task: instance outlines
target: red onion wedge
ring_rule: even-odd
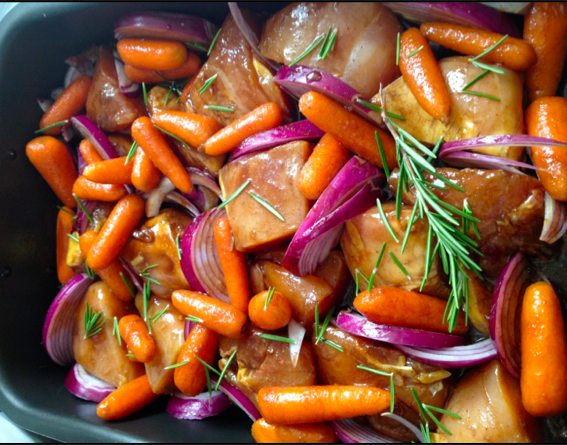
[[[414,434],[421,444],[425,442],[423,435],[419,427],[409,421],[403,417],[399,415],[386,412],[381,414],[381,417],[386,417],[399,423],[404,426]]]
[[[73,232],[78,232],[80,236],[86,232],[89,221],[87,216],[79,205],[77,209],[76,218],[73,227]],[[81,200],[82,203],[87,211],[92,215],[97,205],[97,201]]]
[[[292,363],[294,367],[296,367],[299,359],[303,342],[306,332],[306,328],[296,321],[293,318],[288,325],[288,335],[289,339],[294,341],[294,343],[290,343],[290,354]]]
[[[423,22],[446,22],[495,32],[521,38],[521,35],[518,28],[511,17],[506,14],[477,2],[384,2],[384,5],[396,13],[401,15],[406,19],[412,22],[422,23]]]
[[[493,342],[490,338],[477,343],[461,347],[437,349],[407,347],[398,345],[397,348],[406,355],[427,364],[451,369],[472,367],[480,365],[496,357],[497,352]]]
[[[567,203],[561,202],[554,199],[546,192],[545,203],[545,215],[544,224],[540,240],[550,244],[554,244],[567,233]]]
[[[71,394],[81,399],[92,402],[99,403],[101,402],[116,389],[116,388],[92,375],[85,370],[81,365],[77,363],[71,369],[65,380],[65,385]]]
[[[201,186],[207,188],[220,198],[222,197],[222,192],[219,186],[217,181],[214,177],[207,173],[201,170],[194,167],[188,167],[186,170],[188,171],[190,178],[192,182],[195,186]],[[187,196],[187,198],[192,199],[190,195]]]
[[[182,194],[174,191],[169,193],[165,197],[164,201],[176,204],[184,208],[190,214],[195,217],[200,216],[201,212],[198,207],[189,200]]]
[[[76,56],[70,57],[65,60],[65,62],[69,67],[64,78],[64,82],[63,84],[65,88],[75,80],[82,76],[93,76],[95,71],[95,64],[97,57],[97,52],[93,49]]]
[[[54,101],[49,98],[41,97],[37,97],[37,102],[40,108],[44,113],[50,108],[53,103],[53,102]]]
[[[175,190],[175,186],[168,178],[164,176],[161,180],[158,186],[152,191],[145,195],[146,200],[145,211],[147,217],[152,218],[158,215],[162,204],[165,199],[166,195]]]
[[[286,252],[283,262],[283,267],[300,276],[312,274],[319,265],[325,260],[329,252],[335,247],[345,222],[362,213],[375,204],[382,194],[380,187],[384,181],[385,177],[381,170],[369,163],[354,156],[341,170],[325,190],[322,195],[310,211],[293,238]]]
[[[363,99],[358,91],[343,81],[330,74],[318,69],[300,65],[294,65],[293,67],[285,66],[281,67],[274,77],[274,81],[290,95],[298,99],[307,92],[312,91],[318,92],[330,98],[352,110],[362,117],[375,123],[382,124],[382,118],[379,113],[373,111],[356,102],[357,97]]]
[[[343,311],[337,316],[336,325],[340,328],[354,335],[399,346],[407,346],[425,348],[434,348],[436,349],[463,346],[466,340],[464,337],[406,328],[383,325],[378,325],[370,321],[361,315],[349,313]]]
[[[71,123],[80,135],[89,140],[104,160],[113,159],[119,157],[115,148],[114,148],[105,134],[91,119],[86,116],[81,115],[79,116],[75,116],[71,118]]]
[[[127,77],[124,70],[124,64],[122,61],[115,57],[115,64],[120,91],[123,95],[130,98],[137,97],[141,94],[142,90],[141,84],[134,82]]]
[[[515,14],[525,15],[529,10],[532,2],[480,2],[490,7],[498,10],[503,12]]]
[[[567,144],[563,142],[547,138],[520,134],[512,134],[508,135],[493,135],[448,142],[443,143],[438,154],[442,160],[450,153],[468,151],[485,148],[503,146],[518,147],[539,146],[562,147],[567,149]]]
[[[257,134],[248,138],[239,145],[232,153],[229,160],[231,162],[246,155],[254,154],[268,150],[272,148],[292,142],[301,140],[306,141],[315,141],[320,139],[325,133],[308,120],[304,120],[296,122]]]
[[[114,32],[115,38],[118,40],[131,37],[144,38],[155,38],[167,40],[174,40],[186,43],[198,44],[191,47],[207,51],[211,42],[214,37],[217,30],[217,26],[202,18],[184,14],[177,13],[150,11],[132,13],[123,17],[115,23]]]
[[[210,393],[206,392],[194,397],[188,397],[178,392],[174,393],[169,400],[166,411],[177,419],[184,420],[201,420],[216,416],[227,410],[231,406],[229,398],[220,391],[214,391]]]
[[[128,261],[121,257],[118,257],[121,263],[127,272],[132,282],[135,286],[139,292],[143,292],[143,280],[140,276],[138,272]]]
[[[72,278],[59,292],[52,303],[49,309],[44,323],[42,335],[43,343],[50,358],[56,363],[62,366],[66,366],[74,363],[73,342],[73,338],[75,326],[75,313],[84,295],[88,288],[94,281],[85,274],[79,274]]]
[[[226,210],[213,209],[199,216],[188,226],[181,241],[181,249],[182,253],[181,266],[187,280],[192,289],[223,301],[230,303],[226,288],[226,285],[218,252],[214,238],[214,224],[218,219],[226,217]]]
[[[364,444],[377,443],[401,443],[388,437],[379,434],[373,430],[370,426],[359,423],[354,419],[343,419],[341,420],[331,422],[331,425],[336,435],[342,443],[360,443]]]
[[[229,398],[229,400],[237,406],[248,415],[254,423],[262,417],[256,405],[245,395],[238,389],[230,384],[225,380],[223,379],[219,386],[219,390]],[[214,388],[218,381],[216,377],[211,377],[211,384]]]
[[[541,169],[533,165],[500,157],[467,151],[458,152],[454,151],[444,156],[442,160],[448,163],[448,164],[459,167],[468,167],[486,169],[497,169],[516,174],[524,174],[519,168],[537,170]]]
[[[520,346],[520,323],[522,302],[526,289],[532,282],[532,275],[530,269],[530,264],[524,255],[519,253],[507,264],[499,278],[494,293],[490,317],[490,336],[495,343],[498,356],[505,367],[517,379],[520,375],[521,355]]]

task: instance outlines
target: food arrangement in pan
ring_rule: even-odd
[[[113,422],[139,411],[159,397],[169,397],[167,411],[181,420],[203,420],[237,405],[253,420],[252,434],[258,443],[535,442],[560,439],[567,405],[567,346],[560,288],[534,268],[534,262],[554,262],[560,256],[567,227],[567,99],[556,96],[567,49],[567,5],[563,3],[528,3],[521,18],[477,3],[293,3],[269,18],[240,9],[235,2],[221,28],[197,16],[140,11],[116,22],[114,43],[90,48],[69,59],[63,86],[37,102],[44,112],[36,137],[26,147],[27,156],[63,203],[57,218],[57,268],[62,287],[49,309],[43,331],[43,344],[54,363],[72,367],[64,384],[75,396],[99,404],[92,414]]]

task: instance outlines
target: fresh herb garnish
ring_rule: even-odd
[[[205,105],[205,109],[217,111],[224,112],[234,113],[236,111],[232,108],[227,107],[212,105]]]
[[[154,264],[144,268],[140,273],[139,276],[144,279],[146,279],[148,283],[149,282],[153,283],[159,286],[161,286],[161,282],[151,277],[149,271],[154,268],[158,267],[158,264]]]
[[[169,303],[163,310],[156,314],[151,317],[151,322],[153,323],[157,322],[169,309],[170,307]]]
[[[417,220],[417,216],[416,214],[418,209],[418,205],[416,201],[413,209],[406,231],[403,242],[402,243],[401,254],[403,255],[407,246],[411,232],[413,226]]]
[[[323,323],[323,325],[320,330],[319,328],[318,330],[318,334],[316,337],[316,344],[324,339],[323,338],[323,337],[329,324],[334,312],[335,308],[336,307],[332,307],[329,311]]]
[[[290,67],[294,66],[310,54],[325,38],[325,34],[317,38],[304,52],[288,65]]]
[[[84,318],[84,338],[85,340],[94,336],[101,332],[103,327],[107,320],[107,318],[102,316],[102,312],[94,313],[92,308],[87,301],[86,308]]]
[[[67,234],[67,235],[69,238],[77,243],[79,243],[79,239],[76,235],[72,234]]]
[[[197,42],[185,42],[185,45],[198,50],[206,53],[208,52],[208,48],[207,48],[203,45]]]
[[[180,245],[180,238],[181,234],[178,234],[176,237],[176,247],[179,260],[183,259],[182,258],[182,251]]]
[[[324,38],[319,54],[319,59],[323,59],[324,58],[323,55],[325,52],[325,50],[329,40],[331,32],[332,32],[332,28],[333,27],[329,26],[328,30]]]
[[[165,367],[164,370],[171,370],[185,366],[190,363],[190,360],[187,360],[176,364]]]
[[[355,281],[356,285],[355,294],[358,295],[359,293],[360,288],[359,283],[359,276],[363,276],[361,277],[366,281],[369,286],[370,284],[369,279],[358,269],[356,269],[355,274]]]
[[[164,387],[164,391],[166,395],[171,396],[174,394],[174,385],[171,381],[168,387]]]
[[[227,371],[235,357],[238,351],[235,348],[235,350],[230,357],[226,363],[219,377],[215,390],[218,391],[221,383],[224,378]]]
[[[397,37],[396,56],[396,65],[399,66],[400,55],[401,43],[401,33],[398,32]]]
[[[399,243],[399,240],[393,230],[386,216],[381,203],[380,199],[377,200],[377,205],[379,212],[380,216],[385,227],[389,233],[390,235],[396,243]]]
[[[212,85],[216,80],[218,77],[218,73],[216,73],[204,82],[203,86],[198,90],[198,94],[201,95],[205,93]]]
[[[132,353],[128,353],[127,355],[126,353],[126,357],[131,359],[135,359],[135,357]]]
[[[390,412],[394,414],[395,402],[395,393],[394,376],[394,372],[388,373],[377,370],[362,365],[358,365],[357,368],[371,373],[385,377],[390,377],[390,387],[391,399]]]
[[[322,342],[323,343],[331,347],[332,347],[342,353],[344,353],[344,349],[342,347],[335,343],[329,340],[325,339],[323,339]]]
[[[319,59],[325,59],[330,52],[334,50],[336,40],[338,32],[338,28],[334,28],[331,33],[331,27],[329,27],[327,34],[321,48],[319,55]]]
[[[322,338],[329,324],[335,309],[334,307],[330,310],[323,324],[322,328],[319,327],[319,306],[316,306],[315,311],[315,327],[316,345],[320,342],[332,347],[340,352],[344,353],[344,349],[336,343],[329,340]]]
[[[432,412],[432,411],[447,415],[454,418],[458,420],[462,420],[462,418],[458,415],[450,412],[443,409],[428,405],[422,403],[414,389],[412,387],[411,391],[417,403],[420,412],[423,419],[426,423],[425,429],[428,431],[429,418],[443,431],[450,436],[453,434],[445,427],[441,423]]]
[[[432,443],[431,439],[431,435],[430,431],[429,424],[427,421],[424,427],[424,425],[420,423],[420,428],[422,433],[423,439],[423,443]]]
[[[461,91],[460,94],[463,94],[475,96],[486,98],[497,102],[501,102],[501,99],[491,95],[479,92],[469,91]]]
[[[267,340],[274,341],[291,344],[296,344],[296,341],[285,337],[275,335],[267,334],[261,334],[259,337]]]
[[[248,192],[251,197],[260,204],[281,221],[284,222],[285,220],[283,216],[272,206],[266,201],[257,195],[252,192]]]
[[[125,165],[127,165],[132,160],[136,153],[137,152],[138,144],[135,140],[132,144],[130,149],[128,153],[125,161]]]
[[[94,279],[97,275],[96,272],[91,269],[88,265],[86,260],[85,259],[84,264],[85,272],[90,279]]]
[[[119,331],[119,327],[118,318],[115,316],[113,320],[113,336],[115,336],[120,347],[121,345],[122,347],[122,341],[121,336]]]
[[[239,196],[246,188],[250,184],[251,180],[248,180],[242,184],[240,188],[231,195],[228,199],[224,201],[219,205],[217,209],[219,210],[225,207],[226,206]]]
[[[123,272],[120,272],[120,275],[122,279],[129,291],[133,298],[137,297],[136,296],[136,294],[130,283]]]
[[[188,315],[186,318],[186,320],[197,323],[203,323],[203,321],[202,319],[192,315]]]
[[[474,61],[475,61],[480,59],[484,57],[494,50],[504,42],[509,36],[508,34],[504,36],[499,40],[499,41],[485,51],[471,59],[469,60]]]
[[[204,367],[218,376],[222,375],[221,374],[218,370],[215,369],[199,357],[196,355],[194,355],[194,358],[201,363]]]
[[[393,252],[390,252],[389,255],[396,265],[404,275],[405,276],[409,279],[411,279],[411,277],[403,265]]]
[[[219,36],[222,30],[222,28],[219,28],[214,37],[211,43],[207,52],[207,56],[210,56],[215,46]]]
[[[142,82],[142,88],[143,98],[143,102],[146,107],[148,106],[148,101],[147,90],[145,82]]]
[[[76,218],[76,214],[69,210],[65,207],[61,206],[58,205],[57,207],[59,210],[72,216],[75,218]]]
[[[358,103],[376,112],[381,114],[382,112],[382,108],[376,105],[357,97],[355,100]],[[402,116],[394,113],[388,112],[386,112],[386,113],[388,117],[400,120],[405,120],[405,117]]]
[[[384,255],[387,243],[385,241],[382,246],[381,250],[378,256],[375,266],[373,270],[370,278],[368,281],[368,293],[372,292],[373,286],[373,285],[377,271],[380,265]]]
[[[495,66],[480,62],[477,60],[469,59],[470,62],[477,67],[498,74],[504,74],[505,72],[504,70]]]
[[[53,129],[67,124],[70,121],[66,120],[63,120],[46,127],[42,128],[38,130],[34,131],[34,134],[39,134]]]
[[[144,321],[148,322],[148,307],[151,296],[151,286],[149,282],[144,282],[143,287],[143,309]],[[147,324],[151,331],[151,329],[149,323]]]
[[[73,197],[91,224],[94,224],[94,220],[88,211],[85,207],[82,201],[78,198],[76,194],[72,193]]]
[[[170,99],[171,95],[173,92],[173,86],[174,88],[173,82],[168,89],[168,91],[164,102],[164,106],[168,106],[167,105]]]
[[[474,79],[465,86],[463,87],[462,91],[466,91],[467,90],[479,81],[488,75],[492,71],[486,70],[484,72],[480,74]]]
[[[170,132],[167,131],[159,126],[154,124],[155,129],[156,128],[163,133],[172,138],[176,140],[185,146],[189,148],[190,148],[188,144],[180,138]]]
[[[419,53],[419,52],[423,50],[424,46],[422,44],[422,46],[415,50],[411,52],[406,55],[406,59],[407,57],[408,59],[414,56]]]
[[[272,299],[275,292],[275,287],[270,287],[268,291],[268,293],[264,308],[265,312],[266,311]]]
[[[388,180],[390,177],[390,172],[387,161],[383,145],[378,131],[375,131],[375,138],[378,146],[379,152],[383,166],[384,172]]]

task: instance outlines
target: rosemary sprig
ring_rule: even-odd
[[[332,31],[332,27],[330,25],[323,41],[319,54],[319,59],[323,59],[324,58],[323,55],[325,52],[326,47],[329,41],[330,35]]]
[[[170,307],[169,303],[163,310],[156,314],[151,317],[151,322],[153,323],[157,322],[169,309]]]
[[[185,42],[185,45],[191,48],[199,50],[203,52],[208,52],[208,48],[205,47],[201,44],[197,42]]]
[[[423,443],[432,443],[431,439],[431,435],[430,431],[429,424],[427,421],[424,427],[424,425],[420,423],[420,428],[422,433],[423,439]]]
[[[181,234],[178,234],[176,237],[176,247],[179,260],[183,259],[182,258],[182,251],[180,245],[180,238]]]
[[[270,287],[268,293],[264,308],[266,311],[272,299],[275,292],[275,287]]]
[[[197,323],[203,323],[203,321],[202,319],[192,315],[188,315],[186,318],[186,320]]]
[[[87,261],[85,259],[84,264],[85,271],[89,278],[93,279],[97,276],[96,272],[91,269],[88,265]]]
[[[342,353],[344,353],[344,349],[336,343],[329,340],[322,338],[327,328],[333,313],[334,313],[335,308],[331,309],[324,322],[323,328],[320,331],[319,326],[319,306],[316,306],[315,311],[315,328],[316,344],[321,342],[337,350]]]
[[[236,348],[235,350],[230,357],[226,363],[219,377],[215,390],[218,391],[221,383],[224,378],[227,371],[235,357],[236,357],[237,352],[238,352]]]
[[[148,106],[148,101],[147,90],[145,82],[142,82],[142,88],[143,98],[143,102],[146,107]]]
[[[396,56],[396,65],[399,66],[400,55],[401,41],[401,33],[398,32],[397,37]]]
[[[362,365],[358,365],[357,368],[374,374],[390,378],[390,389],[391,397],[390,412],[394,414],[395,404],[395,393],[394,376],[394,372],[388,373],[377,370]]]
[[[120,275],[122,279],[129,291],[133,298],[137,297],[136,296],[136,294],[130,283],[126,277],[123,272],[120,272]]]
[[[168,90],[164,103],[164,104],[166,107],[170,99],[171,95],[173,92],[174,84],[172,83],[168,89]]]
[[[355,274],[355,281],[356,285],[355,294],[358,295],[359,293],[360,288],[359,283],[359,276],[363,276],[361,277],[367,282],[368,286],[370,286],[370,282],[368,278],[358,269],[356,269]]]
[[[212,85],[216,80],[218,77],[218,73],[216,73],[204,82],[203,86],[198,90],[198,94],[201,95],[205,93]]]
[[[355,101],[360,104],[367,108],[371,109],[371,110],[381,114],[382,112],[382,108],[376,105],[357,97]],[[405,120],[405,117],[402,116],[394,113],[388,112],[386,112],[386,113],[388,117],[400,120]]]
[[[401,262],[395,255],[393,252],[389,252],[389,255],[396,265],[405,276],[409,279],[411,279],[411,277]]]
[[[471,59],[469,60],[474,61],[475,61],[480,59],[484,57],[494,50],[504,42],[509,36],[508,33],[507,35],[503,36],[499,41],[485,51]]]
[[[135,140],[132,144],[130,149],[128,153],[125,161],[125,165],[127,165],[133,158],[137,151],[138,145],[138,144]]]
[[[158,264],[154,264],[144,268],[140,273],[139,276],[144,279],[159,286],[161,286],[161,282],[151,277],[149,271],[154,268],[158,267]]]
[[[406,59],[407,57],[408,59],[414,56],[419,53],[419,52],[423,50],[424,46],[422,44],[422,46],[415,50],[411,52],[406,55]]]
[[[480,62],[477,60],[469,59],[470,62],[477,67],[501,75],[505,73],[506,72],[502,69],[492,65]]]
[[[262,198],[250,191],[249,194],[254,200],[260,204],[281,221],[284,222],[285,218],[270,204]]]
[[[432,411],[444,414],[459,420],[463,419],[458,415],[450,412],[443,409],[428,405],[422,403],[414,389],[412,387],[411,391],[417,403],[420,412],[422,417],[426,424],[424,428],[422,428],[422,433],[424,430],[429,431],[429,418],[443,431],[450,436],[453,434],[445,427],[441,423],[432,412]]]
[[[377,205],[379,212],[380,216],[385,227],[389,233],[390,235],[396,243],[399,243],[399,240],[394,232],[394,231],[387,218],[383,209],[380,199],[377,199]]]
[[[125,355],[127,356],[126,357],[131,359],[135,359],[135,358],[134,354],[130,353]]]
[[[330,26],[320,51],[319,56],[320,59],[325,59],[331,51],[335,50],[334,49],[338,32],[338,28],[334,28],[331,33],[331,28]]]
[[[77,243],[79,243],[79,239],[76,235],[72,234],[67,234],[67,235],[69,238]]]
[[[60,206],[58,205],[57,207],[59,210],[72,216],[75,218],[76,218],[76,215],[65,207],[64,206]]]
[[[171,396],[173,395],[175,390],[174,391],[174,386],[173,382],[170,382],[170,385],[166,387],[164,387],[164,391],[166,395]]]
[[[73,193],[73,197],[91,224],[94,224],[94,220],[84,205],[82,201],[78,198],[76,194]]]
[[[122,341],[121,336],[119,330],[118,318],[115,316],[113,320],[113,336],[115,336],[120,347],[121,345],[122,347]]]
[[[164,370],[171,370],[179,368],[185,366],[190,363],[190,360],[187,360],[176,364],[165,367]]]
[[[344,353],[344,349],[342,347],[331,341],[326,339],[323,339],[322,342],[323,343],[331,347],[332,347],[342,353]]]
[[[144,321],[148,322],[148,307],[151,296],[151,286],[149,282],[144,282],[143,287],[143,309]]]
[[[381,250],[379,254],[374,268],[370,278],[368,281],[368,293],[372,292],[374,280],[378,269],[379,268],[384,255],[387,243],[385,241],[382,246]]]
[[[166,135],[176,140],[186,147],[190,148],[188,144],[180,138],[168,131],[159,126],[154,124],[155,125],[153,126]]]
[[[479,92],[469,91],[461,91],[460,94],[463,94],[475,96],[486,98],[497,102],[501,102],[501,99],[489,94]]]
[[[466,85],[463,87],[462,91],[466,91],[467,90],[479,81],[488,75],[492,71],[486,70],[484,72],[480,74],[474,79]]]
[[[290,67],[294,66],[310,54],[325,38],[325,35],[321,35],[323,36],[320,36],[314,41],[312,43],[304,52],[288,65]]]
[[[387,161],[383,145],[378,131],[375,131],[375,138],[378,146],[379,152],[383,166],[384,172],[388,180],[390,177],[390,172]]]
[[[296,345],[296,341],[292,339],[285,337],[275,335],[267,334],[261,334],[259,337],[267,340],[285,343]]]
[[[43,128],[34,131],[34,134],[39,134],[48,131],[52,129],[66,125],[69,121],[67,120],[63,120]]]
[[[218,210],[222,209],[223,208],[229,204],[241,194],[248,186],[251,182],[251,180],[247,180],[247,181],[243,183],[239,189],[234,192],[229,198],[225,200],[218,206]]]
[[[102,312],[94,313],[92,308],[88,302],[86,304],[86,309],[84,317],[84,338],[85,340],[94,336],[101,332],[103,327],[107,320],[107,318],[102,316]]]
[[[205,109],[216,111],[233,113],[236,111],[232,108],[214,105],[205,105]]]
[[[410,218],[402,244],[401,253],[403,255],[407,246],[411,232],[413,226],[417,220],[417,215],[416,215],[418,208],[418,203],[416,202],[415,204]]]
[[[329,311],[323,323],[323,326],[318,331],[316,338],[316,344],[323,340],[323,337],[334,313],[335,309],[335,307],[334,307],[329,310]],[[318,305],[317,308],[318,310]]]
[[[210,56],[215,46],[219,36],[222,30],[222,26],[221,28],[219,28],[214,37],[211,43],[207,52],[207,56]]]

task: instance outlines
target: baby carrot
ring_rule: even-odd
[[[335,176],[350,158],[350,153],[339,141],[329,134],[325,134],[313,151],[307,162],[303,167],[298,178],[298,185],[301,192],[307,199],[314,201],[318,199]]]
[[[421,24],[421,32],[429,40],[460,53],[471,56],[479,56],[497,44],[505,35],[487,31],[453,24],[433,22]],[[537,57],[533,47],[522,39],[508,37],[481,59],[485,62],[499,63],[515,71],[525,71],[536,63]]]
[[[133,163],[132,178],[131,176],[132,183],[137,189],[143,192],[149,192],[158,186],[161,178],[161,174],[147,155],[139,146],[138,148]]]
[[[173,70],[181,67],[187,58],[187,51],[185,45],[179,42],[158,40],[142,39],[133,39],[127,38],[119,41],[117,45],[117,49],[120,56],[124,63],[140,69],[155,70]]]
[[[292,317],[292,312],[290,303],[281,293],[273,290],[268,291],[264,291],[251,298],[248,311],[250,319],[256,326],[262,329],[272,331],[280,329],[288,325]]]
[[[334,101],[317,92],[308,92],[301,97],[299,104],[300,111],[309,120],[326,133],[330,134],[348,149],[365,159],[380,167],[383,165],[375,134],[377,132],[382,142],[387,162],[391,170],[397,165],[395,143],[389,134],[376,127],[354,113],[349,111]]]
[[[152,115],[151,120],[158,126],[171,133],[193,147],[198,147],[205,143],[206,141],[221,129],[220,124],[213,118],[181,111],[161,111]]]
[[[127,192],[123,186],[114,184],[100,184],[89,180],[83,176],[77,178],[72,188],[72,193],[76,195],[79,199],[99,201],[110,202],[115,202],[127,195]]]
[[[132,233],[143,217],[145,205],[143,199],[139,196],[135,194],[130,194],[119,201],[114,208],[102,228],[96,241],[92,247],[87,257],[87,262],[90,267],[95,270],[103,269],[109,266],[118,256],[123,248],[127,243]]]
[[[308,424],[326,422],[349,418],[364,416],[370,416],[382,413],[390,407],[391,397],[389,392],[378,388],[355,386],[312,386],[310,387],[270,387],[261,389],[258,394],[258,403],[261,415],[270,424],[279,425]]]
[[[132,179],[133,163],[126,163],[126,156],[114,159],[106,160],[89,165],[84,169],[83,176],[93,182],[105,184],[117,184],[121,185],[128,184],[132,184]]]
[[[69,240],[68,234],[71,234],[73,226],[75,214],[73,210],[67,207],[63,207],[58,213],[56,235],[56,257],[58,278],[61,284],[65,284],[77,274],[72,268],[67,265],[66,259],[68,250]]]
[[[177,359],[177,364],[182,366],[177,367],[174,372],[174,384],[185,396],[192,397],[202,393],[206,385],[206,373],[204,365],[194,357],[198,357],[207,364],[212,365],[216,356],[218,347],[218,334],[215,332],[201,325],[197,324],[193,328],[188,338],[182,348]]]
[[[545,417],[558,415],[567,410],[567,342],[561,304],[552,286],[544,282],[539,282],[529,287],[526,291],[522,305],[521,324],[521,388],[523,405],[530,414],[536,417]]]
[[[93,145],[87,139],[83,139],[79,145],[79,150],[88,166],[89,165],[105,160],[100,155]]]
[[[442,74],[434,54],[422,33],[416,28],[411,28],[402,34],[399,64],[402,75],[405,81],[420,105],[431,116],[447,125],[451,109],[451,100]]]
[[[370,293],[364,291],[355,298],[354,307],[374,323],[445,333],[449,333],[449,327],[444,321],[444,316],[446,309],[446,301],[419,293],[390,287],[374,287]],[[467,333],[469,329],[464,316],[460,313],[456,327],[452,333],[462,335]]]
[[[225,278],[228,294],[232,305],[245,314],[248,314],[248,305],[250,297],[249,292],[248,274],[244,254],[236,250],[234,245],[232,229],[228,218],[223,218],[216,221],[214,229],[214,235],[216,244],[219,254],[221,265]]]
[[[128,302],[134,298],[130,289],[134,289],[134,285],[132,284],[128,273],[119,260],[116,260],[104,269],[94,270],[99,276],[108,286],[114,295],[121,301]],[[92,247],[98,237],[97,233],[93,231],[88,231],[79,237],[79,243],[81,252],[86,259]]]
[[[315,424],[280,426],[269,425],[264,419],[260,419],[252,425],[252,435],[256,443],[325,443],[338,443],[338,440],[331,426],[323,423]]]
[[[119,333],[126,343],[129,349],[140,363],[148,363],[152,361],[156,352],[156,345],[152,336],[150,335],[147,324],[137,315],[131,314],[121,318],[119,322]]]
[[[73,196],[73,185],[77,179],[78,172],[70,152],[64,143],[50,136],[43,136],[34,139],[27,144],[26,149],[26,155],[30,161],[49,185],[61,201],[68,207],[74,208],[78,205]]]
[[[162,83],[164,79],[171,80],[185,79],[194,75],[199,69],[201,65],[201,62],[198,56],[193,53],[188,53],[186,58],[182,65],[178,68],[170,70],[158,70],[160,71],[142,69],[126,64],[124,70],[127,77],[134,82],[151,84]]]
[[[220,155],[231,151],[247,138],[261,132],[272,129],[281,125],[283,118],[283,113],[279,105],[271,102],[263,104],[230,124],[219,131],[205,142],[204,147],[206,154],[213,156]]]
[[[556,97],[544,97],[534,101],[528,108],[526,112],[526,124],[529,135],[555,139],[567,143],[567,129],[564,124],[567,120],[567,99]],[[561,201],[567,201],[567,150],[563,148],[541,147],[532,147],[531,154],[534,164],[542,169],[538,171],[541,182],[548,193],[555,199]]]
[[[524,28],[524,40],[532,45],[537,55],[537,62],[527,71],[526,83],[531,101],[539,98],[552,96],[556,94],[563,71],[567,50],[567,5],[563,2],[533,2],[530,11],[525,17]]]
[[[159,170],[180,190],[185,193],[192,193],[193,189],[193,185],[186,169],[171,149],[163,135],[153,124],[150,118],[146,117],[140,117],[132,125],[132,135],[134,139],[149,157],[154,165]]]
[[[67,120],[76,115],[85,107],[92,81],[91,77],[86,76],[82,76],[73,81],[62,93],[52,105],[44,114],[40,122],[40,128],[42,129],[62,121]],[[60,133],[61,129],[59,126],[50,130],[45,131],[45,134],[54,136]]]
[[[183,315],[196,317],[202,321],[202,325],[222,335],[231,338],[236,339],[240,338],[245,325],[247,321],[246,315],[242,312],[231,305],[224,302],[196,292],[184,290],[179,290],[172,293],[172,303]]]
[[[97,415],[103,419],[109,421],[117,420],[128,416],[142,409],[158,398],[158,395],[153,393],[147,375],[145,375],[128,383],[114,391],[97,406]]]

